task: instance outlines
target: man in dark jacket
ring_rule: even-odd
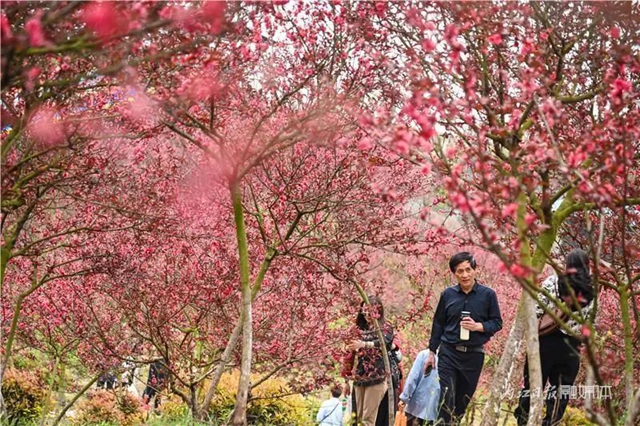
[[[434,316],[429,346],[430,354],[424,368],[435,367],[434,353],[440,348],[438,367],[441,387],[440,406],[438,415],[439,425],[457,424],[464,414],[477,386],[484,362],[484,344],[498,331],[502,329],[502,320],[496,294],[493,290],[483,285],[475,279],[477,266],[473,255],[467,252],[461,252],[450,258],[449,267],[459,284],[447,288],[442,293]]]

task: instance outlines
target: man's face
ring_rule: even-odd
[[[459,284],[465,286],[469,286],[473,284],[476,275],[476,271],[471,267],[470,261],[464,261],[456,266],[454,274]]]

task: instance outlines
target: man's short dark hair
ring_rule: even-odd
[[[472,268],[472,269],[476,269],[477,264],[472,254],[468,252],[459,252],[450,258],[449,265],[451,272],[455,273],[456,267],[467,260]]]
[[[340,397],[342,393],[342,389],[339,385],[335,385],[331,390],[331,393],[334,398],[336,398]]]

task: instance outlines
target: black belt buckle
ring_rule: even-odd
[[[459,346],[454,346],[455,350],[462,352],[467,352],[469,348],[467,346],[457,345]]]

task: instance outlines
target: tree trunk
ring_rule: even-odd
[[[499,363],[498,367],[493,375],[493,380],[490,386],[487,399],[483,412],[481,426],[493,426],[498,424],[500,413],[500,404],[505,392],[509,388],[514,389],[516,380],[519,376],[514,376],[516,363],[515,358],[520,351],[521,347],[521,343],[526,324],[525,320],[526,316],[526,310],[523,297],[519,303],[515,320],[512,326]]]
[[[40,419],[39,425],[44,426],[46,421],[46,417],[48,416],[50,408],[52,395],[53,395],[55,384],[59,380],[58,376],[59,370],[60,357],[56,355],[53,368],[51,376],[49,378],[46,397]]]
[[[9,259],[10,251],[5,247],[0,247],[0,300],[4,300],[4,295],[3,291],[4,287],[4,279],[6,267]],[[3,382],[4,373],[6,366],[2,356],[0,356],[0,420],[6,419],[7,413],[1,386]],[[0,310],[0,323],[4,324],[5,322],[4,314],[1,312],[4,310]],[[4,336],[2,330],[3,327],[0,327],[0,342],[4,342]]]
[[[632,417],[632,413],[634,409],[633,405],[635,392],[634,379],[634,355],[633,351],[634,341],[634,332],[631,317],[631,309],[629,301],[631,297],[631,285],[622,285],[618,292],[620,300],[621,320],[624,332],[624,355],[625,363],[624,368],[625,386],[626,402],[625,407],[629,417]]]
[[[57,426],[61,421],[64,417],[69,409],[74,405],[76,401],[90,389],[93,385],[93,384],[97,382],[100,376],[104,372],[100,372],[99,374],[95,376],[92,380],[85,385],[60,412],[52,424],[52,426]]]
[[[1,388],[2,386],[4,375],[5,370],[5,366],[3,362],[0,359],[0,422],[4,421],[6,418],[8,413],[7,412],[5,403]]]
[[[529,387],[531,402],[527,426],[536,426],[540,425],[542,421],[543,397],[543,389],[539,348],[538,327],[537,318],[535,314],[536,301],[527,293],[524,294],[526,342],[530,386]]]
[[[243,327],[242,310],[241,315],[235,327],[223,353],[219,364],[214,373],[214,376],[208,390],[202,405],[196,414],[197,419],[201,420],[205,420],[217,387],[226,366],[229,361],[232,354],[237,345]],[[258,294],[267,271],[275,255],[275,250],[270,248],[267,252],[261,266],[260,270],[257,275],[251,288],[251,303]]]
[[[250,378],[252,358],[252,296],[251,287],[249,281],[249,271],[248,244],[243,215],[242,198],[240,189],[236,184],[232,184],[231,190],[238,247],[242,297],[242,356],[241,369],[235,405],[231,420],[231,424],[235,426],[245,426],[247,421],[246,415],[248,394],[250,383]]]
[[[57,388],[57,408],[62,409],[66,404],[65,390],[67,385],[66,380],[66,363],[61,361],[58,374],[59,382]]]
[[[246,414],[247,406],[248,392],[250,385],[250,379],[252,356],[252,318],[250,297],[243,295],[243,312],[242,355],[241,370],[235,406],[232,417],[231,424],[235,426],[244,426],[247,422]]]
[[[504,348],[498,367],[494,373],[493,378],[483,412],[481,426],[492,426],[497,424],[499,419],[501,399],[509,389],[514,389],[520,378],[519,374],[514,376],[515,358],[521,349],[521,342],[529,321],[533,321],[535,317],[533,313],[535,302],[524,292],[519,302],[515,320]],[[573,202],[571,192],[563,201],[558,211],[563,210],[563,214],[556,212],[550,221],[549,226],[537,239],[535,251],[531,257],[531,268],[539,273],[544,267],[555,243],[559,226],[568,217],[564,212]],[[539,366],[539,345],[533,345],[528,338],[527,347],[529,358]],[[522,220],[524,216],[523,212],[519,210],[519,219]],[[531,299],[531,309],[527,305],[526,300]],[[528,246],[528,242],[523,242],[523,247]],[[533,338],[537,341],[537,335]],[[521,210],[522,203],[518,209]]]
[[[637,425],[636,420],[640,419],[640,390],[635,391],[635,397],[632,396],[630,397],[631,401],[629,410],[627,414],[627,418],[624,426],[630,426]]]
[[[528,363],[530,400],[531,401],[528,422],[528,426],[536,426],[541,424],[543,401],[542,393],[543,389],[539,348],[537,317],[535,311],[536,301],[534,297],[527,292],[523,290],[526,346]],[[517,219],[518,231],[518,238],[521,243],[521,247],[520,252],[522,265],[536,272],[530,273],[528,278],[531,285],[535,287],[537,280],[537,273],[543,267],[543,263],[533,270],[532,266],[533,260],[531,254],[531,242],[527,235],[527,227],[525,223],[525,217],[527,209],[527,198],[525,194],[521,193],[519,199],[518,215]],[[546,250],[545,254],[550,253]]]
[[[192,413],[192,417],[195,413],[197,413],[199,407],[198,402],[198,388],[197,384],[193,383],[190,383],[189,388],[189,400],[190,398],[189,406],[190,412]]]
[[[35,270],[31,287],[26,291],[22,293],[18,296],[13,310],[13,314],[9,331],[4,348],[4,355],[0,357],[0,419],[1,419],[7,416],[6,408],[3,396],[1,390],[1,385],[3,382],[5,369],[10,365],[11,359],[12,346],[16,335],[19,320],[21,312],[21,307],[24,300],[41,286],[37,279]],[[4,279],[4,259],[1,271],[2,275],[1,280]],[[4,317],[1,319],[4,321]]]
[[[207,418],[208,414],[207,414],[211,404],[222,375],[224,372],[225,368],[229,361],[233,352],[237,345],[242,329],[243,321],[242,317],[240,317],[231,335],[222,355],[219,363],[215,370],[211,383],[210,383],[204,400],[198,411],[196,413],[196,419],[200,421],[205,421]]]

